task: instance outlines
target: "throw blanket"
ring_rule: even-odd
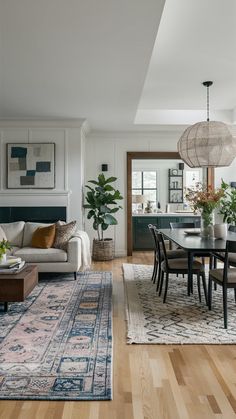
[[[82,250],[81,259],[82,263],[81,270],[84,271],[89,269],[91,265],[91,259],[90,246],[90,242],[88,234],[84,231],[77,230],[73,236],[74,237],[80,238],[81,242],[81,252]]]

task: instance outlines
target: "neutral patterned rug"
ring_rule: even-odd
[[[236,305],[234,301],[234,294],[233,290],[228,290],[228,328],[226,331],[223,326],[223,310],[222,289],[220,286],[215,292],[213,289],[212,306],[211,312],[207,309],[202,289],[202,303],[199,302],[196,284],[196,280],[194,280],[194,293],[189,297],[187,296],[186,279],[181,277],[177,278],[173,275],[170,276],[167,298],[166,304],[163,304],[163,296],[159,297],[155,289],[155,285],[151,283],[152,266],[146,265],[123,264],[124,280],[126,296],[127,332],[127,343],[156,344],[219,344],[236,343]]]
[[[80,274],[76,282],[70,274],[40,282],[24,303],[15,303],[9,304],[9,312],[0,312],[0,399],[70,400],[111,400],[111,383],[112,331],[111,327],[112,317],[112,274],[108,272],[89,272]]]

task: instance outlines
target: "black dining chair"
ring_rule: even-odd
[[[226,241],[226,250],[224,258],[224,267],[220,269],[213,269],[209,271],[208,294],[208,306],[210,311],[212,307],[212,281],[218,285],[222,286],[223,294],[223,304],[224,324],[224,328],[227,328],[227,292],[228,288],[234,288],[234,296],[236,302],[236,268],[231,268],[230,265],[229,257],[232,253],[236,257],[236,241]]]
[[[186,229],[190,228],[194,228],[196,227],[196,223],[192,222],[178,222],[170,222],[170,227],[171,229],[186,228]],[[202,263],[205,267],[205,257],[209,257],[209,264],[210,270],[213,266],[214,259],[212,253],[207,253],[197,252],[196,251],[195,256],[203,258],[202,259]]]
[[[217,268],[217,260],[219,260],[222,262],[226,261],[225,260],[225,252],[214,252],[215,261],[214,264],[214,268]],[[228,262],[230,266],[236,267],[236,254],[234,253],[229,253],[228,256]],[[236,233],[236,226],[234,225],[229,225],[228,230],[229,231]]]
[[[154,241],[154,256],[153,271],[151,279],[154,284],[156,282],[157,272],[158,274],[157,289],[158,289],[160,282],[160,265],[159,261],[162,262],[164,258],[163,252],[160,253],[160,257],[159,259],[158,250],[158,244],[156,238],[156,234],[157,228],[155,225],[149,224],[148,227]],[[168,259],[179,258],[185,258],[187,257],[187,253],[182,249],[177,249],[175,250],[168,250],[166,251]]]
[[[162,251],[164,258],[160,265],[161,275],[159,295],[161,295],[163,284],[165,278],[165,289],[164,293],[163,302],[164,304],[166,301],[168,288],[169,278],[169,274],[183,274],[183,275],[188,273],[188,259],[186,258],[170,259],[168,258],[164,240],[163,235],[156,230],[155,229],[156,240],[158,245],[157,248],[158,258],[160,258]],[[206,303],[207,305],[207,291],[206,284],[204,267],[202,263],[198,261],[194,260],[193,263],[193,274],[197,275],[197,281],[199,300],[201,303],[201,299],[200,276],[202,279],[203,286]]]

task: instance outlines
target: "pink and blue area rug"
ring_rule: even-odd
[[[78,274],[77,282],[69,275],[41,281],[24,303],[15,303],[9,304],[9,312],[0,312],[0,399],[61,400],[110,400],[112,396],[111,387],[112,367],[111,363],[112,351],[112,274],[108,272],[89,272]]]

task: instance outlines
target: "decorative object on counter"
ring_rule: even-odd
[[[6,263],[7,255],[7,250],[11,250],[12,247],[11,246],[9,241],[3,238],[0,242],[0,264],[2,264]]]
[[[195,213],[199,211],[201,212],[201,235],[204,237],[213,237],[214,210],[220,205],[220,202],[224,195],[224,191],[222,188],[213,190],[214,189],[204,187],[200,182],[195,189],[187,188],[186,194],[186,198],[189,202]]]
[[[148,199],[147,204],[145,208],[145,212],[148,213],[152,213],[153,212],[153,208],[152,204],[154,201],[149,200]]]
[[[226,240],[228,227],[227,223],[222,223],[220,224],[215,224],[214,227],[214,235],[215,239],[221,239]]]
[[[106,179],[103,173],[98,175],[98,180],[89,180],[88,182],[96,186],[92,188],[89,184],[84,186],[89,189],[85,197],[87,203],[83,207],[89,210],[87,217],[89,219],[93,218],[93,229],[97,231],[98,238],[93,240],[93,249],[92,254],[93,260],[110,260],[114,258],[114,240],[111,238],[104,238],[103,232],[111,225],[117,225],[118,223],[113,214],[123,207],[117,204],[117,201],[123,199],[119,191],[114,188],[111,184],[118,179],[115,177],[110,177]]]
[[[236,154],[236,146],[233,137],[226,124],[222,122],[209,120],[209,87],[214,83],[211,81],[206,81],[202,83],[207,89],[207,121],[199,122],[187,128],[178,141],[178,151],[183,161],[190,167],[219,167],[230,166]]]
[[[132,203],[137,204],[137,205],[136,209],[137,213],[143,213],[143,205],[146,201],[146,199],[144,195],[132,195]]]
[[[224,216],[223,217],[223,221],[229,224],[233,224],[236,225],[236,189],[225,182],[224,182],[222,178],[221,188],[222,188],[224,192],[224,195],[221,200],[219,213]]]

